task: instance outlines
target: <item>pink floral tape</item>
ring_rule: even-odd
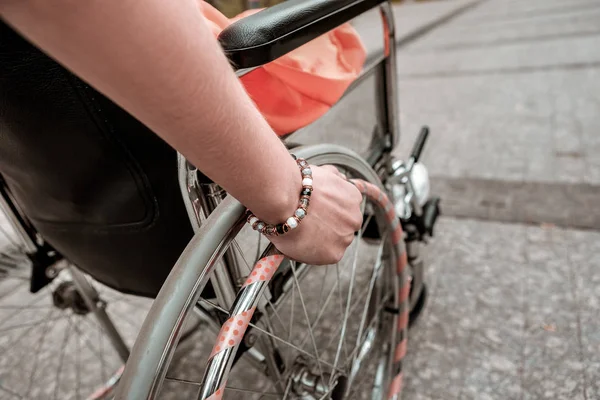
[[[395,350],[395,352],[394,361],[397,362],[402,360],[406,354],[407,348],[407,339],[404,339],[400,342],[399,342]]]
[[[407,255],[405,251],[398,257],[397,262],[397,273],[400,274],[402,273],[408,262],[407,259]]]
[[[403,285],[400,290],[399,297],[399,301],[402,302],[408,299],[410,292],[411,283],[410,281],[406,281]]]
[[[396,262],[396,271],[400,278],[404,280],[405,269],[408,262],[406,253],[403,243],[403,231],[395,212],[395,208],[383,191],[378,187],[369,183],[359,180],[352,181],[360,191],[376,202],[384,209],[386,218],[392,230],[391,237],[392,242],[396,248],[397,259]],[[394,357],[394,368],[399,372],[395,377],[390,385],[388,399],[391,400],[396,400],[400,398],[402,387],[402,362],[407,350],[407,338],[404,336],[409,322],[409,313],[407,305],[409,300],[410,290],[410,280],[403,281],[399,293],[399,302],[403,304],[403,310],[398,317],[397,324],[397,330],[404,334],[403,340],[399,342],[396,346]]]
[[[394,230],[392,233],[392,242],[394,245],[398,244],[402,241],[403,237],[403,233],[402,229],[400,225],[398,225]]]
[[[402,312],[401,312],[398,318],[398,330],[400,331],[407,327],[408,326],[409,316],[409,311],[407,310]]]
[[[395,377],[390,386],[390,392],[389,390],[388,400],[394,399],[395,397],[399,395],[402,389],[402,385],[403,377],[402,372]]]
[[[120,379],[123,373],[125,366],[123,365],[115,372],[105,384],[90,395],[86,400],[95,400],[103,398],[113,390]]]
[[[255,265],[252,271],[248,276],[243,286],[244,287],[257,282],[262,281],[270,281],[273,275],[285,257],[281,255],[272,255],[263,258],[258,261]]]
[[[255,310],[255,307],[250,309],[228,319],[222,327],[219,333],[216,344],[214,346],[209,358],[211,358],[216,354],[229,348],[239,345],[247,328]]]

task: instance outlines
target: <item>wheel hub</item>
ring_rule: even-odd
[[[52,293],[53,305],[60,309],[72,309],[75,314],[84,315],[90,312],[90,311],[81,295],[78,291],[73,282],[69,281],[65,281],[60,284]]]
[[[293,368],[290,377],[292,381],[292,391],[302,399],[307,400],[329,399],[336,400],[342,400],[346,391],[347,379],[344,375],[338,373],[334,375],[324,372],[321,374],[319,370],[312,366],[303,358],[299,358]]]

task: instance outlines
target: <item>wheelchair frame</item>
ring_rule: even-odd
[[[346,95],[359,85],[367,78],[375,73],[376,79],[376,109],[378,125],[374,131],[367,153],[362,155],[375,170],[379,171],[382,178],[392,171],[392,163],[391,152],[398,142],[399,137],[398,96],[396,68],[395,25],[391,3],[386,1],[378,5],[382,22],[384,36],[383,53],[369,60],[359,76],[346,91]],[[220,203],[224,198],[226,194],[216,183],[201,183],[198,179],[198,170],[178,153],[178,177],[181,191],[192,227],[196,233],[205,219]],[[239,284],[243,277],[242,270],[233,256],[225,254],[226,268],[216,269],[211,281],[216,292],[219,305],[231,304],[235,298]],[[256,67],[237,70],[236,75],[240,77],[252,71]],[[419,205],[411,200],[412,207],[418,210]]]
[[[395,27],[391,1],[378,1],[368,11],[378,8],[383,28],[383,53],[368,59],[360,75],[345,93],[348,94],[368,77],[375,76],[376,84],[376,104],[377,124],[367,150],[362,156],[384,182],[397,181],[406,185],[408,193],[412,189],[410,183],[410,174],[412,165],[394,163],[391,153],[399,141],[398,89],[397,85],[396,66]],[[227,194],[217,184],[201,182],[198,178],[198,170],[185,159],[182,155],[178,153],[178,178],[181,192],[190,222],[195,233],[199,231],[205,220],[222,202]],[[37,276],[32,276],[32,291],[46,280],[51,280],[54,273],[55,253],[36,232],[4,186],[0,184],[0,208],[4,211],[15,231],[21,238],[29,257],[38,259],[46,276]],[[105,330],[110,340],[124,362],[129,358],[129,351],[122,338],[109,319],[105,311],[97,301],[98,295],[83,273],[73,266],[69,266],[74,282],[88,306],[94,313]],[[224,268],[215,268],[210,279],[217,297],[217,303],[222,306],[233,303],[244,274],[234,254],[224,253]],[[416,266],[419,261],[418,246],[413,246],[407,245],[408,259]],[[418,294],[422,285],[422,267],[415,271],[412,284]],[[421,213],[420,207],[414,196],[406,196],[405,202],[417,214]],[[240,77],[252,71],[255,67],[237,69],[236,74]],[[411,306],[417,301],[411,297]],[[155,301],[164,301],[165,297],[159,298]],[[36,278],[42,282],[33,282]]]

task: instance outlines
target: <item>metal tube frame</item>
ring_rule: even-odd
[[[384,49],[382,57],[377,57],[366,66],[354,84],[351,85],[345,95],[358,86],[364,79],[372,74],[376,76],[377,113],[378,127],[374,130],[368,155],[365,157],[373,167],[380,164],[381,168],[376,168],[386,175],[391,169],[391,152],[399,141],[398,93],[396,67],[395,24],[391,2],[386,2],[378,6],[382,22],[384,35],[383,40]],[[194,232],[198,231],[203,222],[214,210],[225,196],[225,192],[215,183],[201,183],[198,179],[198,170],[186,160],[184,156],[178,153],[178,175],[180,188],[187,212]],[[234,249],[229,249],[224,256],[224,268],[216,268],[210,280],[217,296],[217,303],[225,308],[235,300],[239,282],[242,277],[242,272]],[[241,77],[251,72],[256,68],[236,70],[236,76]]]
[[[377,77],[378,118],[382,123],[383,132],[385,140],[384,154],[389,154],[399,142],[400,128],[399,120],[398,93],[396,62],[396,41],[395,37],[396,33],[392,6],[390,2],[385,2],[380,7],[380,12],[382,20],[384,36],[384,53],[385,57],[378,72]]]
[[[14,231],[18,236],[23,248],[27,254],[34,254],[38,249],[35,241],[35,234],[27,230],[25,226],[25,220],[16,202],[11,197],[7,189],[2,182],[0,184],[0,211],[4,213],[8,219],[9,222]]]
[[[74,266],[70,265],[68,268],[74,283],[78,291],[81,295],[87,307],[91,310],[108,337],[111,343],[119,355],[122,362],[126,363],[130,353],[129,349],[121,335],[106,312],[106,303],[101,300],[98,293],[88,280],[85,275]]]
[[[225,191],[216,184],[212,183],[201,183],[198,179],[198,170],[186,160],[184,156],[178,153],[178,176],[180,188],[190,222],[195,233],[199,231],[201,225],[220,203],[226,195]],[[235,300],[237,293],[237,285],[241,271],[236,258],[234,248],[229,248],[223,257],[224,268],[215,268],[214,272],[210,279],[216,295],[218,304],[225,309]]]

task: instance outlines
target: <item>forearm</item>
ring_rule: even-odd
[[[59,0],[25,0],[4,2],[0,1],[0,15],[31,40],[59,61],[131,113],[183,154],[202,171],[262,218],[276,222],[292,210],[298,198],[300,182],[298,169],[285,148],[254,106],[237,79],[209,29],[195,0],[166,1],[162,0],[79,1]]]

